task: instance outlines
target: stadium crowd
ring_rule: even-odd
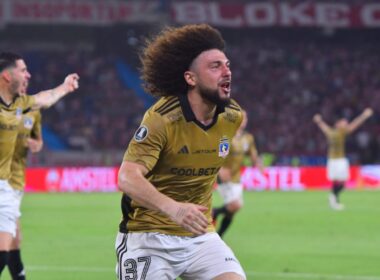
[[[348,141],[348,154],[353,162],[368,163],[378,162],[380,157],[380,121],[378,108],[380,108],[380,73],[377,67],[380,63],[379,44],[371,42],[357,42],[353,40],[331,41],[306,40],[298,38],[277,38],[270,36],[255,38],[248,36],[241,37],[237,40],[227,36],[228,48],[227,52],[232,62],[233,76],[233,96],[247,110],[249,118],[248,130],[255,135],[259,151],[289,157],[296,155],[317,156],[326,156],[326,143],[323,136],[312,123],[312,116],[319,112],[331,125],[336,117],[345,117],[350,119],[369,105],[375,110],[375,116]],[[25,52],[32,76],[31,92],[36,92],[41,89],[57,83],[69,71],[77,71],[81,77],[81,93],[68,97],[43,115],[44,124],[65,140],[72,149],[85,150],[124,150],[142,117],[144,103],[134,92],[122,83],[115,62],[121,60],[128,64],[128,58],[124,55],[71,49],[66,51],[41,51]],[[131,61],[136,60],[137,53],[130,53]]]

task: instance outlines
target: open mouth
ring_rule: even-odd
[[[223,90],[225,94],[229,94],[231,90],[231,82],[229,81],[227,81],[222,83],[221,82],[220,86]]]

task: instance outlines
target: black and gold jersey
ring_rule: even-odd
[[[15,98],[13,102],[9,105],[5,104],[0,98],[0,180],[8,180],[11,175],[11,164],[16,142],[20,123],[22,119],[22,115],[24,111],[32,107],[35,101],[33,96],[21,96]]]
[[[22,115],[22,120],[19,126],[19,130],[18,134],[14,153],[11,166],[11,177],[9,181],[10,185],[14,188],[18,190],[23,190],[25,183],[25,172],[28,150],[26,146],[26,139],[35,136],[41,135],[41,116],[40,111],[29,111]]]
[[[239,105],[233,100],[227,107],[218,106],[212,123],[206,127],[196,119],[186,95],[179,97],[171,96],[162,98],[146,112],[141,124],[130,143],[124,156],[124,160],[140,164],[146,167],[149,171],[146,177],[159,191],[177,201],[193,203],[205,206],[209,209],[205,214],[209,221],[208,231],[214,231],[211,221],[211,208],[212,188],[219,170],[223,164],[229,152],[232,139],[242,120],[242,116]],[[192,234],[176,224],[161,213],[144,208],[136,203],[124,194],[122,201],[123,219],[120,225],[120,232],[160,232],[166,234],[188,236]]]
[[[332,159],[343,158],[345,157],[345,145],[346,133],[344,129],[333,129],[327,134],[328,146],[328,158]]]
[[[244,157],[245,155],[253,153],[257,153],[256,147],[253,135],[249,133],[244,131],[241,135],[235,135],[232,141],[231,150],[229,154],[223,167],[230,169],[231,173],[231,182],[238,183],[240,182],[240,171]]]

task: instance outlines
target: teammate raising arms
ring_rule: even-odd
[[[224,52],[224,41],[219,32],[208,25],[203,24],[164,29],[162,33],[148,43],[142,54],[142,74],[147,90],[154,95],[160,97],[159,101],[148,110],[127,149],[119,173],[119,189],[124,192],[122,200],[123,218],[116,241],[118,279],[144,279],[149,280],[181,278],[185,280],[196,279],[237,280],[246,278],[242,268],[231,250],[221,239],[212,225],[211,210],[212,187],[216,179],[216,175],[228,154],[232,139],[241,123],[241,111],[236,102],[230,99],[231,83],[230,63]]]
[[[346,136],[352,133],[364,123],[373,113],[372,109],[366,108],[360,115],[350,122],[343,118],[336,121],[333,128],[325,123],[320,114],[316,114],[313,118],[314,121],[322,131],[326,137],[328,144],[327,176],[332,183],[332,192],[329,196],[329,203],[331,208],[335,210],[344,210],[344,205],[340,203],[339,195],[345,186],[345,182],[349,179],[349,162],[346,157],[345,146]]]
[[[28,82],[31,76],[23,59],[20,55],[8,52],[0,53],[0,154],[0,275],[8,262],[9,254],[13,240],[16,236],[17,222],[19,215],[20,192],[10,185],[9,180],[12,174],[11,167],[12,160],[16,144],[20,124],[22,120],[22,115],[30,110],[37,110],[41,108],[47,108],[54,104],[62,97],[78,88],[78,82],[79,78],[77,74],[69,74],[61,85],[53,89],[41,92],[32,96],[24,95],[19,94],[26,92]]]

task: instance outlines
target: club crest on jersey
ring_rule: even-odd
[[[22,108],[17,108],[16,111],[16,117],[17,119],[21,119],[22,115]]]
[[[139,127],[135,133],[134,136],[135,141],[140,142],[142,141],[147,137],[148,133],[148,128],[145,126],[143,125]]]
[[[229,150],[230,146],[229,142],[227,138],[223,138],[220,140],[219,147],[219,157],[225,158],[229,153]]]
[[[32,129],[33,125],[33,119],[28,117],[25,117],[24,120],[24,127],[27,129]]]

